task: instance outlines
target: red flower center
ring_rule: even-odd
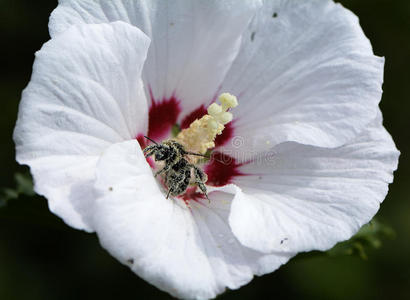
[[[158,100],[154,99],[152,92],[150,92],[151,100],[151,104],[149,111],[148,137],[159,142],[167,138],[171,135],[171,128],[177,123],[180,112],[181,114],[180,101],[174,96],[166,99]],[[238,169],[244,164],[237,162],[235,158],[224,154],[220,152],[213,152],[211,160],[204,165],[203,169],[208,177],[207,185],[220,187],[233,182],[235,177],[245,175]],[[187,129],[191,123],[208,113],[204,105],[202,105],[188,114],[182,119],[180,129]],[[216,148],[224,145],[231,140],[234,134],[234,126],[232,121],[226,125],[222,134],[217,136],[215,140]],[[190,187],[179,197],[188,205],[190,200],[197,201],[201,199],[205,199],[204,195],[198,191],[197,187]],[[142,149],[149,145],[150,141],[145,138],[142,133],[136,137]],[[147,160],[151,167],[155,169],[155,164],[153,158],[148,158]]]

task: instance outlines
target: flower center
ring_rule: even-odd
[[[207,174],[200,168],[197,165],[200,159],[209,158],[206,154],[209,149],[215,148],[215,140],[218,135],[221,135],[227,124],[232,121],[233,115],[229,110],[237,106],[238,102],[235,96],[225,93],[219,96],[220,104],[212,103],[208,108],[206,114],[190,123],[189,127],[185,128],[174,137],[159,143],[149,137],[143,137],[155,143],[153,145],[145,146],[143,151],[148,160],[152,156],[155,160],[155,167],[149,162],[151,166],[158,169],[155,173],[155,177],[161,177],[160,182],[167,190],[166,197],[180,197],[189,208],[189,201],[201,198],[208,198],[206,185],[207,179]],[[221,184],[222,180],[212,180],[217,184]],[[200,192],[196,191],[198,187]]]

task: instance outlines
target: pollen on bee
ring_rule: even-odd
[[[204,115],[201,119],[198,119],[191,123],[189,127],[181,131],[177,136],[175,140],[183,145],[188,151],[197,153],[205,154],[207,150],[215,147],[215,138],[223,132],[225,125],[232,121],[234,115],[229,110],[237,106],[238,102],[236,97],[228,93],[223,93],[218,98],[221,104],[213,103],[207,109],[208,114]]]

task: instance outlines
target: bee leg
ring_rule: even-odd
[[[165,171],[165,168],[162,169],[158,171],[154,174],[154,177],[156,177]]]
[[[203,182],[197,182],[197,184],[200,189],[207,199],[210,204],[210,200],[208,196],[206,187]]]
[[[152,146],[148,146],[145,148],[143,150],[144,153],[148,152],[152,152],[152,151],[157,149],[157,146],[155,145],[150,145]]]
[[[169,189],[167,194],[166,199],[168,199],[171,191],[171,189]]]
[[[194,165],[189,165],[194,169],[195,181],[195,182],[199,188],[208,200],[210,204],[210,200],[208,196],[206,187],[204,183],[207,181],[207,175],[199,168]]]
[[[147,157],[148,157],[154,154],[157,149],[157,146],[156,145],[152,145],[147,147],[143,150],[143,152],[146,158]]]
[[[210,204],[210,200],[208,196],[206,187],[202,181],[196,181],[196,183],[199,188],[205,196],[207,199]]]
[[[171,167],[169,166],[165,166],[164,168],[160,170],[155,173],[154,177],[158,177],[156,176],[159,175],[163,173],[168,171]]]

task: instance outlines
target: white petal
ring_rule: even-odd
[[[193,299],[213,298],[227,287],[234,289],[250,281],[255,273],[260,275],[274,270],[287,261],[292,254],[262,255],[255,251],[245,248],[234,238],[228,224],[228,217],[232,196],[226,193],[218,192],[210,192],[211,204],[191,201],[191,210],[180,200],[166,199],[136,141],[128,141],[111,147],[105,152],[98,164],[96,186],[101,196],[95,203],[93,211],[95,212],[93,225],[103,246],[122,263],[127,265],[137,274],[159,288],[177,297]]]
[[[87,207],[91,192],[87,190],[87,183],[93,179],[95,165],[101,152],[112,143],[135,138],[138,132],[145,132],[147,124],[147,103],[143,90],[141,76],[142,68],[149,44],[149,39],[140,30],[125,23],[118,22],[113,24],[75,26],[45,44],[36,55],[31,81],[23,93],[18,120],[14,135],[19,163],[29,165],[34,178],[36,192],[48,198],[50,209],[74,227],[88,230],[92,230],[84,219],[81,211]]]
[[[158,1],[146,0],[136,1],[116,0],[108,1],[102,0],[96,1],[80,0],[78,1],[61,1],[58,7],[52,14],[49,27],[53,37],[73,24],[84,23],[97,23],[121,20],[136,26],[152,38],[152,42],[144,72],[145,83],[152,88],[154,99],[158,100],[167,99],[174,96],[181,101],[182,109],[188,113],[203,103],[209,102],[213,99],[239,49],[241,34],[245,29],[254,13],[256,8],[260,6],[260,0],[222,0],[194,0]]]
[[[381,98],[382,88],[384,59],[373,55],[372,47],[362,31],[356,16],[346,9],[330,0],[315,0],[305,1],[283,0],[281,1],[266,1],[251,23],[243,37],[241,49],[224,82],[222,89],[237,95],[240,104],[235,110],[235,134],[242,137],[245,141],[244,150],[260,151],[267,148],[267,143],[273,145],[288,141],[292,141],[322,147],[337,147],[354,138],[372,120],[376,117],[377,105]]]
[[[263,252],[276,251],[288,251],[292,252],[329,249],[336,243],[347,239],[357,232],[360,227],[371,220],[378,210],[388,191],[388,184],[392,182],[393,172],[397,167],[399,153],[390,136],[382,126],[380,118],[373,122],[366,131],[349,144],[335,149],[320,148],[292,143],[286,143],[276,146],[271,153],[241,168],[242,173],[255,175],[236,178],[235,183],[243,189],[234,197],[230,218],[230,224],[235,235],[244,245]]]

